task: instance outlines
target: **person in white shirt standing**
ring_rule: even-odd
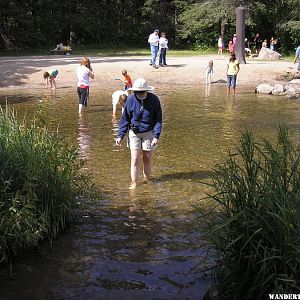
[[[167,65],[166,60],[166,53],[168,49],[168,40],[167,40],[165,32],[162,32],[159,41],[159,65],[161,66],[165,66]]]
[[[94,73],[90,64],[90,62],[89,58],[85,57],[81,60],[81,65],[77,68],[77,76],[78,82],[77,87],[77,91],[79,99],[79,116],[81,116],[82,112],[83,106],[87,106],[88,99],[89,95],[89,78],[95,79],[94,78]]]
[[[152,65],[155,69],[156,67],[156,65],[155,65],[159,47],[159,38],[158,33],[159,35],[159,30],[157,29],[155,29],[153,33],[149,35],[148,42],[150,44],[151,54],[151,60],[150,65]]]

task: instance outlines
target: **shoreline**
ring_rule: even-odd
[[[91,81],[91,86],[96,88],[107,89],[113,88],[115,90],[115,79],[121,76],[122,69],[126,69],[133,80],[140,77],[144,77],[152,85],[158,87],[164,85],[188,86],[197,85],[205,85],[205,79],[204,70],[210,59],[214,60],[214,72],[212,79],[213,84],[225,83],[226,77],[226,66],[228,59],[227,55],[222,56],[210,55],[183,57],[167,57],[168,66],[155,69],[149,65],[150,55],[148,56],[140,56],[90,57],[92,66],[95,73],[95,79]],[[81,56],[29,56],[24,57],[0,57],[0,65],[2,71],[0,75],[0,91],[19,89],[44,89],[43,71],[53,68],[57,68],[59,73],[56,79],[57,88],[76,87],[77,82],[76,77],[76,69],[80,62]],[[255,59],[248,59],[246,64],[241,64],[239,73],[237,86],[253,86],[253,88],[262,83],[287,83],[288,81],[283,79],[284,74],[293,76],[296,72],[296,66],[292,62],[283,60],[273,61],[263,61]]]

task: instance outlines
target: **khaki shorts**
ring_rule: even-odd
[[[156,149],[157,147],[157,145],[153,146],[151,146],[152,141],[154,137],[153,132],[154,131],[150,131],[143,133],[139,133],[135,134],[132,130],[129,130],[129,135],[128,144],[130,149],[135,150],[141,149],[145,151],[151,151]]]

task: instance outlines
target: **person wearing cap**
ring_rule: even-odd
[[[294,64],[297,62],[297,58],[299,62],[298,66],[298,70],[300,73],[300,44],[296,49],[295,55]]]
[[[150,65],[152,65],[155,69],[156,67],[156,60],[159,48],[159,30],[157,29],[155,29],[153,33],[149,35],[148,42],[150,44],[151,56],[151,60]]]
[[[136,188],[139,176],[139,167],[142,153],[143,159],[143,173],[144,181],[147,181],[150,177],[152,169],[152,165],[153,151],[156,149],[161,132],[162,124],[162,111],[159,98],[155,94],[148,92],[153,90],[154,88],[148,85],[147,80],[140,78],[134,82],[133,87],[128,90],[134,92],[128,98],[125,104],[124,111],[121,118],[119,132],[115,143],[120,146],[129,128],[129,142],[128,142],[131,153],[131,184],[129,188],[132,189]]]

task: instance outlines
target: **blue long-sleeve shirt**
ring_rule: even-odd
[[[162,124],[162,112],[160,102],[158,97],[154,94],[147,92],[147,98],[143,102],[143,109],[141,109],[142,105],[142,101],[140,100],[133,94],[129,96],[125,104],[124,110],[121,118],[119,131],[118,136],[123,139],[127,132],[129,128],[133,126],[138,126],[139,133],[149,132],[147,131],[153,130],[154,138],[159,138],[161,132]]]

